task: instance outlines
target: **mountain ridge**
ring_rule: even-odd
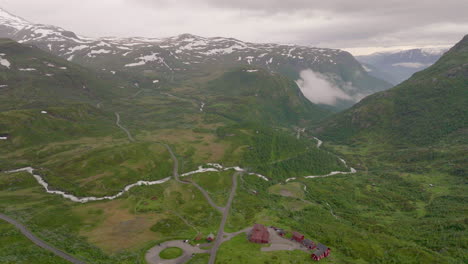
[[[437,61],[449,48],[417,48],[419,49],[400,50],[384,52],[378,52],[368,55],[360,56],[356,56],[357,60],[362,63],[368,73],[373,76],[387,81],[396,85],[411,77],[411,75],[428,67]]]
[[[147,38],[143,37],[123,38],[110,37],[90,38],[80,36],[70,31],[54,26],[30,23],[24,20],[22,29],[12,30],[0,30],[0,37],[8,37],[20,42],[34,45],[48,52],[79,64],[99,70],[113,73],[118,72],[131,72],[138,75],[149,76],[170,81],[177,81],[208,73],[214,69],[222,68],[226,70],[230,68],[246,65],[263,68],[269,71],[280,73],[293,80],[300,78],[300,73],[305,70],[310,70],[326,75],[338,87],[352,96],[353,91],[347,91],[346,87],[350,84],[358,88],[358,93],[366,95],[392,87],[389,83],[369,75],[350,53],[337,49],[319,48],[295,45],[244,42],[234,38],[213,37],[209,38],[187,34],[164,38]],[[354,99],[344,103],[339,109],[348,107],[355,103]],[[8,28],[8,22],[3,27]]]

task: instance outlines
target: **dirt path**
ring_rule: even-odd
[[[237,185],[237,177],[240,173],[241,172],[237,172],[233,175],[231,192],[227,203],[226,206],[223,211],[223,215],[221,223],[219,227],[216,239],[212,248],[210,258],[208,263],[210,264],[214,264],[215,262],[217,251],[219,247],[223,241],[224,233],[224,229],[234,197],[236,193]]]
[[[116,112],[115,111],[116,121],[116,125],[121,129],[127,134],[128,138],[131,142],[134,142],[135,141],[130,132],[124,127],[120,124],[120,114]]]
[[[51,246],[42,240],[37,237],[31,232],[23,225],[17,221],[5,215],[0,213],[0,219],[1,219],[13,225],[26,237],[35,244],[40,247],[46,250],[51,252],[56,255],[72,263],[77,264],[86,264],[86,262],[80,260],[62,251]]]

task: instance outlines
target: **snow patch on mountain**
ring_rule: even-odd
[[[89,57],[95,57],[96,54],[107,54],[112,52],[111,50],[101,49],[97,50],[92,50],[86,55]]]
[[[3,57],[7,55],[4,55],[6,54],[0,53],[0,65],[1,65],[9,69],[10,69],[11,64],[8,60]]]
[[[363,69],[367,72],[371,72],[373,70],[369,68],[364,65],[362,65]]]
[[[208,55],[228,54],[230,54],[236,51],[240,50],[245,49],[245,47],[237,44],[234,45],[226,48],[217,48],[209,50],[205,52],[201,52],[200,54]]]
[[[142,56],[135,59],[138,61],[138,62],[126,64],[125,67],[133,67],[145,65],[148,61],[149,62],[155,61],[164,62],[161,57],[158,56],[159,53],[151,53],[153,54]]]
[[[8,26],[15,30],[13,31],[18,31],[30,24],[29,22],[19,17],[15,16],[0,8],[0,25]]]
[[[74,53],[76,51],[82,50],[90,47],[87,45],[77,45],[79,46],[70,47],[68,50],[67,54]]]

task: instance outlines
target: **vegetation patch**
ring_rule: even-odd
[[[224,172],[214,172],[202,173],[192,176],[193,180],[197,183],[208,192],[215,203],[219,206],[224,207],[226,203],[231,189],[232,181],[232,177],[233,171],[226,171]]]
[[[305,198],[304,191],[304,189],[305,185],[299,182],[292,182],[284,184],[279,184],[272,186],[268,189],[270,193],[280,195],[286,197],[290,197],[294,198],[303,199]]]
[[[182,256],[183,252],[183,250],[177,247],[169,247],[171,248],[167,248],[160,252],[159,256],[163,259],[174,259],[179,257]]]

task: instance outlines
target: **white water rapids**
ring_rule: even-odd
[[[121,196],[126,192],[127,192],[132,188],[136,186],[149,185],[161,184],[170,180],[170,177],[161,180],[155,181],[139,181],[133,184],[125,186],[123,190],[115,195],[111,196],[97,197],[77,197],[73,195],[65,193],[66,192],[55,190],[50,190],[49,185],[41,176],[33,173],[34,168],[30,167],[27,167],[15,170],[7,171],[5,173],[27,172],[31,174],[35,178],[39,184],[43,186],[47,193],[60,195],[67,199],[68,199],[74,202],[86,203],[92,201],[112,200],[117,198]]]
[[[3,173],[8,173],[27,172],[32,175],[41,186],[43,186],[47,193],[59,195],[74,202],[85,203],[93,201],[113,200],[121,196],[128,191],[134,187],[143,185],[147,186],[161,184],[165,183],[171,179],[170,177],[155,181],[139,181],[135,183],[125,186],[123,190],[116,194],[112,196],[96,197],[79,197],[57,190],[49,190],[49,184],[39,175],[34,173],[35,168],[29,167],[28,167],[18,169],[14,170],[6,171]],[[209,168],[204,168],[201,166],[196,170],[182,174],[181,176],[187,176],[199,173],[210,172],[218,172],[222,171],[233,170],[241,172],[245,172],[247,171],[239,167],[223,167],[222,165],[215,163],[208,163]],[[254,175],[268,181],[268,178],[262,175],[254,173],[247,173],[250,175]]]
[[[327,177],[339,174],[352,174],[357,172],[356,169],[353,168],[348,166],[345,160],[339,157],[337,157],[345,166],[345,167],[350,169],[350,171],[333,171],[327,174],[323,175],[319,175],[303,176],[305,178],[316,178]],[[317,139],[317,148],[320,148],[323,143],[324,142],[315,137],[313,137],[316,141]],[[286,179],[286,183],[287,182],[298,179],[295,177],[290,178]]]
[[[85,203],[93,201],[113,200],[121,196],[134,187],[143,185],[147,186],[165,183],[171,179],[170,177],[155,181],[141,181],[125,186],[123,190],[113,196],[95,197],[79,197],[57,190],[50,190],[49,185],[40,175],[34,174],[34,168],[30,167],[26,167],[14,170],[6,171],[4,172],[6,173],[27,172],[32,175],[41,186],[43,186],[47,193],[59,195],[74,202]],[[220,164],[216,163],[206,163],[207,167],[199,166],[197,170],[185,173],[180,175],[182,177],[188,176],[199,173],[212,172],[218,172],[230,170],[234,170],[238,172],[246,172],[248,171],[238,166],[232,167],[224,167]],[[351,174],[357,171],[353,168],[348,172],[335,171],[325,175],[308,176],[304,176],[304,178],[315,178],[332,176],[338,174]],[[266,176],[256,173],[248,173],[248,175],[252,175],[260,178],[266,181],[270,181]],[[316,138],[318,142],[317,147],[319,149],[323,142]],[[343,164],[347,167],[346,161],[338,157]],[[293,177],[286,180],[288,182],[297,178]]]

